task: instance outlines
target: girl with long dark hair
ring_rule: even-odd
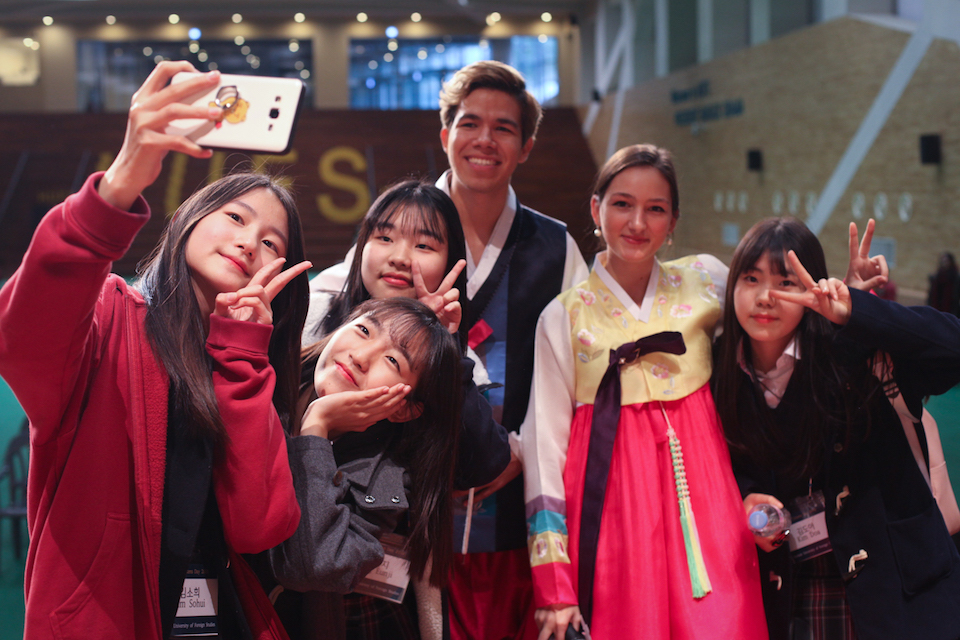
[[[712,255],[695,255],[668,262],[659,262],[656,252],[671,241],[680,211],[676,172],[669,151],[650,145],[635,145],[618,150],[600,169],[591,201],[592,218],[608,249],[597,257],[591,278],[558,296],[540,315],[530,408],[521,431],[534,594],[541,639],[563,639],[567,626],[587,623],[594,638],[694,639],[710,637],[755,640],[765,638],[755,546],[744,522],[741,502],[709,388],[712,334],[719,318],[726,268]]]
[[[360,224],[355,248],[350,258],[349,271],[341,291],[313,291],[303,341],[305,345],[328,334],[340,326],[359,304],[369,299],[401,296],[419,298],[423,293],[415,290],[413,265],[418,264],[427,292],[437,291],[444,276],[458,269],[453,286],[446,292],[452,295],[461,293],[465,287],[465,276],[459,264],[465,257],[463,234],[457,210],[452,200],[444,192],[430,184],[411,179],[399,182],[385,189],[370,207]]]
[[[306,269],[299,218],[290,193],[271,179],[251,174],[229,176],[197,192],[178,209],[135,286],[110,273],[111,263],[123,255],[151,213],[140,193],[155,180],[170,149],[203,159],[211,155],[188,139],[163,133],[167,125],[177,118],[217,119],[219,110],[181,103],[190,95],[217,83],[219,73],[204,74],[175,86],[167,84],[175,73],[196,70],[187,62],[160,62],[134,96],[123,147],[107,171],[90,176],[83,188],[44,217],[21,264],[0,293],[0,368],[31,421],[30,516],[31,544],[27,568],[25,637],[37,638],[87,637],[91,634],[159,639],[202,625],[226,638],[269,631],[272,621],[240,555],[270,548],[294,533],[300,516],[288,464],[282,424],[295,408],[299,336],[306,310]],[[197,587],[196,607],[208,611],[205,621],[186,615],[181,596]]]
[[[304,343],[328,336],[342,325],[359,307],[373,300],[417,298],[439,315],[441,324],[457,338],[454,343],[466,344],[466,336],[459,330],[461,311],[458,299],[463,288],[464,242],[457,211],[451,199],[437,187],[415,180],[404,180],[384,190],[362,220],[344,289],[340,292],[312,291]],[[453,399],[464,402],[458,432],[459,447],[441,461],[421,460],[415,454],[402,457],[401,465],[417,480],[422,469],[439,463],[455,469],[452,488],[464,489],[485,484],[497,477],[511,459],[506,432],[492,417],[492,410],[473,381],[474,361],[464,356],[452,380],[442,380],[444,386],[453,384]],[[432,567],[416,584],[416,604],[411,596],[401,605],[354,594],[344,599],[345,614],[334,605],[332,617],[344,619],[345,631],[326,623],[321,628],[328,638],[353,637],[355,627],[363,624],[368,635],[392,639],[416,635],[417,617],[422,629],[440,621],[440,595],[437,588],[445,584],[451,561],[452,532],[449,540],[434,545]],[[336,462],[342,465],[350,458],[339,452],[356,450],[361,442],[377,451],[382,430],[397,431],[387,420],[398,408],[408,403],[408,387],[393,384],[336,396],[337,420],[365,433],[353,433],[345,442],[333,437]],[[330,572],[340,575],[340,570],[328,566],[322,552],[330,539],[319,525],[309,525],[320,565],[311,579],[292,579],[289,570],[276,574],[282,585],[294,590],[312,592],[349,592],[364,575],[359,569],[367,563],[353,562],[348,573],[335,582],[329,579]],[[306,624],[309,637],[316,637],[315,613],[339,599],[310,592],[302,605],[289,604],[297,598],[286,593],[277,604],[291,625]],[[437,487],[419,480],[406,490],[413,505],[425,499],[431,507],[424,512],[431,518],[438,516],[450,527],[448,504],[435,501]],[[301,408],[315,398],[314,381],[320,349],[317,345],[304,349]],[[305,464],[300,456],[311,456],[307,442],[316,438],[294,438],[291,442],[291,465]],[[322,501],[305,506],[305,524],[316,510],[323,510]],[[422,385],[434,385],[433,378],[426,378]]]
[[[761,577],[770,637],[779,640],[823,639],[956,638],[960,624],[960,559],[928,484],[913,455],[894,402],[903,403],[919,429],[923,396],[946,392],[960,380],[960,320],[928,307],[902,307],[829,278],[820,242],[801,222],[791,219],[767,219],[755,225],[740,242],[729,271],[724,326],[713,376],[716,399],[746,510],[765,502],[794,513],[789,531],[758,539],[761,549]]]
[[[351,636],[351,629],[334,594],[350,592],[364,576],[381,563],[384,553],[378,538],[397,529],[407,537],[411,577],[442,585],[452,562],[452,505],[453,465],[460,426],[460,349],[455,338],[428,307],[410,298],[398,297],[361,302],[343,325],[304,352],[316,364],[311,381],[315,396],[302,419],[298,437],[290,439],[291,464],[304,517],[294,537],[270,552],[272,570],[282,586],[306,593],[301,606],[289,620],[295,637],[316,638]],[[378,621],[379,637],[399,637],[415,632],[400,610]],[[360,395],[389,398],[372,413]]]

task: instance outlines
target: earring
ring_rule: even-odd
[[[599,226],[595,226],[594,230],[593,231],[593,235],[598,238],[602,237],[602,232]]]
[[[673,244],[673,238],[672,234],[671,234],[667,236],[666,243],[669,247],[670,246]]]

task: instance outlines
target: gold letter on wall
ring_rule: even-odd
[[[341,207],[335,204],[329,194],[321,194],[317,196],[317,207],[324,217],[336,223],[349,224],[358,221],[365,213],[370,204],[370,193],[364,180],[355,176],[337,172],[335,165],[339,160],[349,162],[355,172],[364,172],[368,169],[366,159],[355,147],[339,146],[327,150],[319,159],[318,170],[321,180],[330,186],[355,195],[355,203],[349,207]]]

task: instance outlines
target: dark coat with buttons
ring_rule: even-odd
[[[383,550],[378,540],[381,534],[394,531],[410,506],[407,497],[409,478],[405,470],[386,453],[393,437],[385,433],[380,438],[365,438],[361,446],[351,449],[351,434],[345,434],[335,443],[316,436],[302,436],[288,439],[289,458],[298,500],[303,515],[294,536],[270,551],[271,567],[276,578],[285,588],[301,591],[317,590],[344,593],[351,592],[363,576],[383,562]],[[399,431],[400,426],[387,424],[384,428]],[[335,447],[338,454],[342,448],[347,455],[335,457]],[[338,466],[336,458],[346,459]],[[382,425],[374,425],[370,430],[375,430]]]
[[[823,470],[813,482],[826,496],[826,522],[834,557],[844,584],[858,639],[960,639],[960,556],[950,537],[933,496],[912,455],[898,415],[883,393],[872,399],[869,433],[865,424],[854,424],[854,439],[838,433],[826,445]],[[960,381],[960,320],[927,307],[904,307],[859,291],[851,291],[854,311],[847,325],[838,332],[835,347],[851,357],[866,357],[878,350],[891,355],[895,380],[911,413],[920,417],[923,397],[945,392]],[[793,571],[786,545],[771,554],[760,552],[761,575],[771,640],[787,640],[792,599]],[[734,467],[743,495],[766,492],[786,503],[798,495],[797,484],[778,477],[777,470],[735,460]],[[792,379],[774,415],[786,429],[804,412],[814,410]],[[737,373],[743,377],[741,395],[755,391],[746,373]],[[851,559],[866,554],[863,560]]]
[[[288,438],[287,445],[295,489],[302,514],[299,527],[291,538],[268,552],[270,569],[277,582],[285,589],[304,593],[302,601],[277,602],[277,609],[292,636],[315,639],[344,637],[342,594],[351,592],[365,575],[381,564],[384,554],[378,536],[397,530],[409,508],[408,494],[410,487],[409,473],[389,456],[391,449],[400,435],[402,426],[384,421],[373,426],[362,434],[345,434],[334,442],[315,436]]]

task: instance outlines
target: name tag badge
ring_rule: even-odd
[[[410,576],[409,571],[410,566],[409,552],[405,547],[406,541],[404,537],[396,534],[385,534],[379,539],[384,549],[384,559],[381,565],[374,569],[362,579],[355,590],[355,592],[383,599],[396,603],[402,602],[409,583]]]
[[[209,575],[205,567],[200,564],[190,564],[184,582],[176,616],[170,637],[218,636],[217,618],[218,599],[218,586],[217,579]]]
[[[791,556],[795,562],[799,563],[824,554],[832,550],[826,527],[824,497],[820,490],[808,496],[804,496],[796,499],[793,504],[791,510],[794,520],[790,527],[790,534],[788,538]]]

